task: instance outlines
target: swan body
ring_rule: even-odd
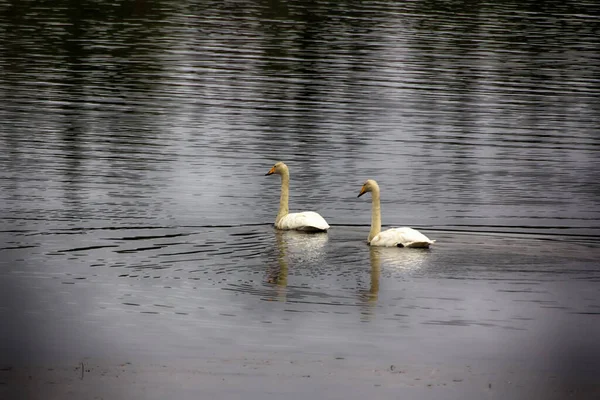
[[[312,211],[306,211],[308,212],[291,213],[287,214],[275,223],[276,228],[284,230],[316,231],[326,231],[329,227],[329,226],[323,217],[319,214]]]
[[[281,191],[279,211],[274,224],[277,229],[286,230],[296,230],[310,232],[318,232],[327,231],[330,227],[323,217],[317,213],[312,211],[293,213],[289,213],[289,170],[286,164],[282,162],[278,162],[272,167],[266,175],[277,174],[281,176]]]
[[[359,197],[368,192],[372,192],[372,212],[371,229],[368,238],[368,244],[371,246],[394,247],[427,248],[436,241],[431,240],[419,231],[408,227],[394,228],[383,231],[381,231],[380,189],[376,181],[372,180],[367,180],[363,185],[358,196]]]
[[[392,228],[381,232],[371,239],[369,244],[372,246],[393,247],[411,247],[415,248],[422,247],[427,248],[431,244],[435,242],[428,238],[420,232],[410,227],[403,227],[399,228]]]

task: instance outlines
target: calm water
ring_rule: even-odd
[[[463,371],[462,378],[426,378],[415,385],[462,385],[475,379],[472,366],[515,396],[527,392],[527,384],[510,386],[504,374],[513,372],[527,381],[552,377],[571,384],[594,377],[599,367],[600,288],[600,8],[593,2],[456,2],[260,1],[244,3],[156,1],[90,4],[57,0],[50,5],[24,1],[0,5],[0,314],[0,363],[77,363],[80,359],[120,358],[177,365],[187,358],[254,356],[262,360],[304,360],[311,357],[343,361],[353,366],[423,365]],[[356,196],[366,178],[377,179],[382,189],[383,224],[414,226],[438,241],[432,250],[370,249],[364,243],[369,229],[370,201]],[[326,236],[276,232],[271,227],[278,208],[279,178],[263,176],[276,160],[284,160],[291,169],[291,210],[318,210],[333,227]],[[566,393],[555,380],[548,393]],[[479,386],[467,394],[481,395]]]

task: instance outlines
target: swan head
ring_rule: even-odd
[[[288,172],[288,168],[286,164],[280,161],[275,164],[274,165],[265,175],[269,175],[276,174],[283,175],[287,170]]]
[[[360,192],[357,197],[361,197],[363,195],[368,192],[373,192],[371,191],[379,190],[379,186],[375,180],[370,179],[366,181],[365,181],[361,188]]]

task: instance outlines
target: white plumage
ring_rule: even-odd
[[[368,238],[368,244],[372,246],[395,247],[427,248],[436,241],[431,240],[420,232],[412,228],[406,227],[388,229],[382,232],[381,227],[380,188],[375,180],[367,180],[363,185],[358,196],[359,197],[368,192],[372,192],[372,212],[371,229]]]
[[[402,227],[400,228],[392,228],[381,232],[371,239],[370,244],[372,246],[395,247],[427,248],[431,244],[435,242],[426,237],[424,234],[410,227]]]
[[[318,232],[327,231],[330,227],[323,217],[317,213],[312,211],[293,213],[289,213],[289,170],[286,164],[282,162],[277,162],[269,171],[266,175],[277,174],[281,176],[281,193],[279,210],[275,222],[275,228],[285,230],[296,230],[310,232]]]
[[[280,220],[275,223],[276,228],[284,230],[317,231],[325,231],[330,227],[321,215],[312,211],[306,211],[308,212],[290,213],[281,218]]]

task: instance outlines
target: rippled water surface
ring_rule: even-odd
[[[431,391],[433,398],[533,395],[555,396],[598,394],[597,384],[589,386],[598,370],[600,323],[600,170],[600,8],[593,2],[334,2],[157,2],[16,2],[0,4],[0,315],[0,383],[15,365],[74,365],[83,360],[115,359],[178,366],[186,360],[217,359],[223,374],[231,373],[224,361],[255,356],[259,371],[254,382],[277,375],[262,363],[301,363],[325,389],[334,382],[310,368],[312,362],[334,362],[322,371],[362,382],[380,392],[341,391],[339,399],[398,392],[387,378],[365,378],[373,371],[386,370],[397,384],[425,389],[453,387],[450,393]],[[356,197],[365,178],[379,181],[384,225],[417,227],[437,242],[430,250],[378,249],[365,245],[370,223],[370,196]],[[287,162],[291,172],[290,210],[317,210],[333,226],[329,233],[312,235],[273,230],[279,197],[279,177],[264,175],[278,159]],[[247,396],[265,397],[264,385],[246,382]],[[232,398],[231,393],[216,388],[212,398]],[[168,380],[157,386],[169,392],[177,385]],[[305,386],[290,386],[290,393],[307,394]],[[460,374],[431,374],[431,368]]]

